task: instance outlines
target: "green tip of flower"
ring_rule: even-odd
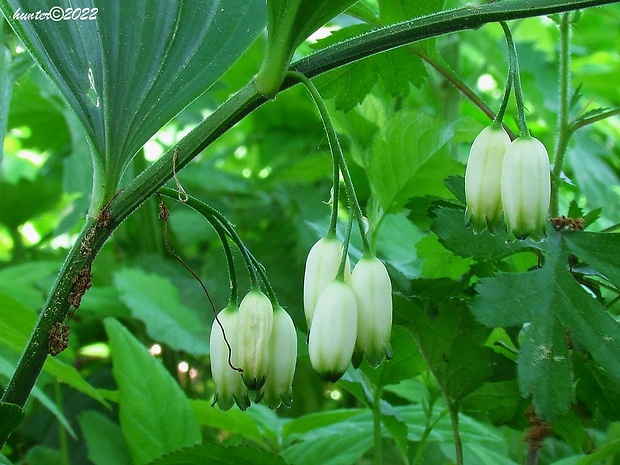
[[[255,377],[248,378],[242,375],[243,381],[246,386],[249,390],[256,391],[260,390],[264,385],[266,380],[266,376],[262,376],[259,380]]]
[[[319,373],[319,375],[324,381],[334,383],[338,381],[344,374],[347,370],[340,372],[325,372]]]

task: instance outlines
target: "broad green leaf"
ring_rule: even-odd
[[[442,246],[437,236],[432,233],[417,242],[416,247],[418,257],[423,260],[422,273],[422,277],[430,279],[443,277],[458,280],[469,270],[472,263],[471,259],[458,256],[453,253]]]
[[[364,409],[333,409],[328,411],[308,414],[298,418],[294,419],[284,426],[282,434],[285,440],[294,440],[299,437],[307,434],[314,430],[332,426],[343,423],[364,412]]]
[[[371,449],[373,444],[372,421],[371,415],[367,412],[331,425],[309,431],[290,445],[285,446],[281,454],[288,463],[304,463],[304,465],[344,465],[354,463],[366,452]]]
[[[166,370],[130,332],[116,320],[109,318],[103,321],[110,342],[114,377],[119,389],[119,414],[121,427],[126,440],[129,452],[134,464],[141,465],[181,448],[193,446],[201,441],[201,433],[188,401],[179,385]]]
[[[61,185],[53,179],[49,179],[43,176],[40,176],[32,180],[24,178],[19,179],[15,184],[5,181],[0,181],[0,191],[3,193],[0,197],[0,222],[12,229],[16,228],[29,220],[34,218],[57,204],[60,200],[62,192]]]
[[[114,274],[114,285],[119,292],[121,300],[130,310],[134,317],[144,322],[149,336],[156,341],[165,343],[174,349],[185,351],[195,355],[204,355],[209,353],[208,338],[208,332],[204,325],[192,310],[184,306],[179,299],[178,291],[170,281],[163,277],[153,274],[149,274],[137,269],[124,269]],[[208,310],[208,301],[204,306]]]
[[[241,1],[227,1],[175,0],[158,3],[156,8],[147,0],[111,4],[103,0],[57,1],[53,8],[45,0],[1,0],[0,6],[6,18],[38,63],[56,83],[86,129],[99,165],[106,171],[108,193],[115,191],[121,175],[130,159],[145,142],[169,120],[217,81],[251,43],[266,23],[265,4],[259,0]],[[20,20],[13,14],[18,10],[23,13],[42,11],[70,15],[79,11],[84,20]]]
[[[22,408],[15,404],[3,402],[0,402],[0,437],[6,438],[13,432],[22,421],[24,419],[25,415]]]
[[[620,383],[620,358],[620,327],[604,308],[573,279],[568,268],[567,241],[562,234],[551,231],[544,244],[546,259],[542,269],[520,274],[501,274],[491,278],[483,279],[477,289],[479,295],[472,304],[471,310],[481,322],[489,326],[516,326],[528,323],[523,330],[523,342],[519,351],[519,379],[522,395],[527,396],[532,394],[537,413],[543,418],[550,420],[564,413],[574,398],[573,373],[567,339],[567,333],[585,349],[595,362],[611,376],[614,384]]]
[[[246,411],[234,409],[224,412],[218,408],[214,408],[209,401],[191,399],[190,404],[198,422],[201,426],[205,426],[232,434],[238,434],[258,444],[263,444],[264,440],[262,435],[254,418]]]
[[[88,449],[88,459],[96,465],[131,465],[132,463],[121,429],[118,425],[102,414],[95,411],[84,411],[78,417],[78,421]]]
[[[437,309],[429,313],[422,311],[411,310],[407,316],[411,324],[411,330],[419,348],[437,381],[448,404],[454,404],[486,382],[490,376],[493,356],[492,351],[483,345],[490,331],[475,321],[467,309],[458,300],[442,302]]]
[[[37,320],[36,314],[16,300],[4,294],[0,294],[0,344],[12,349],[15,353],[20,354],[25,347]],[[108,405],[99,392],[85,380],[75,367],[64,362],[61,358],[48,356],[42,369],[51,375],[60,379],[77,390],[89,396],[105,405]]]
[[[30,449],[29,449],[24,460],[25,463],[55,465],[61,465],[65,462],[61,451],[44,445],[36,445]]]
[[[384,133],[376,138],[373,147],[373,156],[368,171],[372,192],[377,198],[382,209],[388,212],[399,211],[410,197],[429,195],[444,196],[449,193],[443,182],[444,178],[462,169],[452,158],[446,146],[454,133],[451,126],[435,117],[417,110],[403,110],[389,117]]]
[[[52,399],[50,399],[40,387],[35,385],[32,391],[32,396],[36,399],[55,416],[60,424],[68,431],[72,438],[76,439],[77,437],[69,422],[63,413]],[[0,375],[2,375],[8,379],[12,376],[15,370],[15,364],[5,358],[0,353]]]
[[[152,462],[148,465],[201,465],[205,464],[214,465],[285,465],[286,463],[282,458],[263,449],[242,445],[232,446],[228,447],[216,442],[205,442],[205,443],[176,451]]]
[[[384,23],[394,23],[432,13],[441,10],[445,2],[444,0],[420,0],[415,2],[411,2],[406,0],[379,0],[380,16]]]
[[[521,417],[525,408],[520,408],[523,402],[520,397],[519,388],[516,378],[508,381],[490,382],[486,383],[476,390],[465,397],[461,403],[461,410],[466,413],[482,414],[487,415],[493,424],[504,424],[510,421],[518,415]]]
[[[37,310],[43,306],[45,297],[45,290],[41,284],[47,280],[56,276],[61,265],[59,263],[51,261],[29,261],[31,262],[22,263],[0,269],[0,292],[10,296],[32,311]]]

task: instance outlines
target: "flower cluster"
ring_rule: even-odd
[[[282,403],[288,406],[291,402],[292,384],[297,354],[297,339],[294,325],[288,313],[278,305],[274,307],[268,297],[259,290],[252,290],[243,299],[238,307],[230,305],[220,312],[212,327],[210,343],[212,375],[216,392],[214,400],[222,410],[228,410],[235,403],[244,411],[250,404],[250,391],[256,391],[255,402],[263,400],[272,408],[276,408]]]
[[[313,367],[324,380],[336,381],[343,375],[352,360],[356,368],[364,357],[374,367],[386,358],[391,358],[391,349],[389,344],[392,320],[392,292],[391,283],[385,266],[374,255],[368,254],[360,259],[350,274],[346,266],[343,279],[336,278],[343,251],[343,245],[335,236],[327,236],[316,243],[312,248],[307,258],[304,283],[304,309],[309,328],[308,347],[310,359]],[[349,260],[345,253],[345,260]]]
[[[550,202],[550,167],[547,151],[541,142],[529,136],[522,136],[512,142],[500,125],[493,125],[486,128],[477,136],[472,145],[465,175],[466,211],[466,223],[473,225],[474,233],[480,233],[487,227],[491,233],[495,233],[500,222],[502,211],[510,237],[520,239],[531,237],[536,240],[541,239],[545,236],[546,219]]]

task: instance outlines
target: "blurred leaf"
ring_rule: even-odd
[[[544,419],[551,420],[564,413],[574,399],[573,374],[570,354],[567,345],[567,331],[590,353],[595,362],[614,377],[614,383],[620,383],[620,360],[617,355],[620,351],[620,329],[618,324],[597,301],[592,298],[571,276],[568,269],[567,239],[561,234],[552,231],[544,243],[546,258],[543,268],[532,272],[517,274],[499,274],[492,278],[483,279],[477,289],[479,295],[472,304],[471,310],[481,322],[491,327],[529,324],[524,330],[524,340],[520,348],[518,360],[520,389],[523,396],[533,395],[536,412]]]
[[[169,280],[160,276],[146,273],[137,269],[125,269],[114,273],[114,285],[120,294],[121,301],[130,309],[133,317],[145,322],[147,332],[153,340],[164,343],[177,350],[183,350],[195,355],[205,355],[209,353],[208,338],[207,330],[198,317],[180,302],[177,290]]]
[[[411,2],[407,0],[379,0],[380,16],[384,23],[394,23],[432,13],[441,10],[445,2],[444,0],[420,0],[415,2]]]
[[[40,445],[36,445],[30,449],[29,449],[24,460],[26,462],[24,463],[53,465],[63,465],[64,461],[63,454],[59,450],[46,446]]]
[[[116,320],[109,318],[103,321],[109,338],[113,367],[113,373],[119,389],[120,424],[131,456],[135,464],[139,465],[148,463],[157,458],[181,448],[191,446],[201,441],[201,433],[188,401],[180,387],[167,371],[129,331]]]
[[[454,254],[442,246],[435,234],[430,234],[416,243],[416,248],[419,258],[423,260],[422,272],[422,276],[429,279],[445,277],[456,280],[461,278],[469,269],[472,263],[471,259],[461,257]]]
[[[0,198],[0,222],[4,223],[8,228],[14,229],[40,214],[45,212],[50,209],[58,203],[61,197],[62,191],[61,185],[53,180],[40,176],[32,180],[21,178],[15,184],[4,181],[0,181],[0,191],[2,191]]]
[[[372,420],[368,412],[359,415],[351,416],[347,419],[341,419],[336,423],[310,430],[301,437],[295,436],[295,440],[283,448],[281,455],[289,463],[302,463],[306,465],[347,465],[355,462],[366,452],[371,449],[373,445]],[[311,415],[315,420],[322,416],[331,417],[331,411],[324,414]],[[300,421],[305,417],[300,417]]]
[[[94,151],[110,177],[114,190],[122,172],[131,158],[144,143],[171,118],[216,82],[252,42],[266,23],[265,3],[257,0],[232,2],[189,0],[168,1],[153,9],[150,2],[142,0],[120,5],[96,0],[80,2],[80,11],[91,19],[67,21],[21,21],[14,19],[13,13],[20,8],[22,12],[51,11],[48,3],[43,0],[1,0],[0,6],[6,18],[43,69],[52,77],[83,124],[93,144]],[[69,0],[61,0],[54,5],[64,11],[78,11]],[[141,18],[138,27],[135,18]]]
[[[264,440],[255,420],[248,412],[234,409],[225,412],[217,408],[213,407],[209,401],[191,399],[190,404],[198,423],[203,426],[226,432],[227,435],[239,434],[244,438],[253,441],[258,444],[263,444]]]
[[[0,437],[8,437],[24,419],[25,415],[22,408],[15,404],[3,402],[0,402]]]
[[[102,414],[95,411],[85,411],[79,415],[78,420],[82,433],[88,449],[88,459],[96,465],[131,465],[132,463],[121,429],[118,425]]]
[[[403,110],[390,117],[382,135],[376,138],[373,147],[373,158],[370,164],[368,174],[373,194],[377,197],[382,209],[387,212],[397,212],[402,208],[410,197],[429,195],[446,195],[448,192],[443,182],[444,178],[460,169],[460,165],[453,160],[446,146],[453,134],[452,126],[428,114],[412,110]]]
[[[0,293],[0,344],[12,349],[16,354],[21,354],[36,323],[37,315],[12,297]],[[106,402],[98,391],[84,379],[74,366],[66,363],[57,357],[48,357],[43,367],[45,371],[55,377],[60,379],[77,390],[106,405]]]
[[[596,269],[612,283],[618,289],[620,289],[620,234],[593,233],[587,232],[567,232],[563,236],[567,250],[571,252],[583,260],[590,266]]]
[[[279,457],[263,449],[242,445],[226,447],[220,443],[212,442],[208,442],[176,451],[161,458],[149,463],[149,465],[200,465],[204,464],[215,465],[284,465],[287,463]]]
[[[45,294],[42,283],[49,278],[56,276],[60,267],[60,262],[38,260],[25,263],[17,264],[0,269],[0,292],[10,296],[32,311],[37,310],[44,304]]]

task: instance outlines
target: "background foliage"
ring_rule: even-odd
[[[454,425],[457,420],[466,463],[522,464],[526,451],[522,438],[529,425],[525,413],[532,403],[550,425],[539,463],[550,464],[618,463],[620,444],[620,332],[619,328],[620,248],[615,230],[620,222],[620,123],[617,116],[580,127],[570,141],[562,180],[560,214],[588,219],[588,233],[549,230],[545,243],[505,243],[505,236],[475,235],[464,228],[463,173],[470,142],[490,119],[452,84],[472,91],[492,109],[498,107],[507,71],[506,49],[500,25],[491,25],[407,46],[332,71],[314,80],[330,105],[371,230],[378,256],[388,265],[395,291],[394,360],[374,370],[364,364],[334,385],[323,383],[311,369],[305,346],[306,331],[301,294],[303,266],[308,249],[327,230],[331,164],[323,126],[305,90],[295,86],[252,113],[186,166],[177,176],[185,190],[226,214],[257,258],[264,264],[279,297],[298,327],[299,353],[292,408],[272,411],[258,404],[243,412],[210,407],[214,387],[209,375],[208,334],[214,315],[197,282],[166,251],[155,197],[147,202],[116,230],[93,264],[93,286],[70,321],[70,348],[48,360],[26,407],[26,418],[2,451],[0,463],[93,464],[251,463],[330,464],[368,463],[372,460],[374,419],[380,418],[385,463],[454,463]],[[0,383],[9,380],[67,250],[83,225],[91,193],[92,167],[85,133],[70,108],[83,116],[90,102],[69,102],[25,54],[13,32],[5,25],[1,33],[0,105],[7,115],[0,181]],[[254,75],[260,67],[267,39],[261,34],[228,72],[168,123],[132,158],[147,136],[180,109],[169,86],[170,101],[151,119],[152,106],[106,117],[136,130],[133,138],[119,144],[99,133],[97,120],[86,130],[96,150],[109,144],[118,148],[117,162],[127,166],[119,185],[125,185]],[[606,108],[619,107],[620,7],[616,4],[572,14],[571,121],[584,121]],[[553,153],[557,135],[559,16],[524,19],[511,24],[518,45],[530,130]],[[201,276],[219,310],[228,302],[228,284],[221,244],[206,222],[180,203],[170,201],[170,245]],[[299,48],[298,56],[377,26],[456,6],[457,2],[367,1],[360,2]],[[506,124],[516,134],[516,110],[510,104]],[[359,240],[353,237],[353,259],[359,258]],[[190,65],[186,76],[199,76]],[[199,94],[195,86],[187,100]]]

